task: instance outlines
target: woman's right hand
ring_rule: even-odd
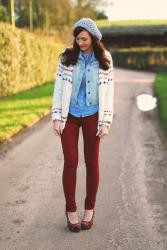
[[[57,136],[61,136],[59,135],[62,134],[62,125],[60,120],[55,119],[53,122],[53,128],[54,132]]]

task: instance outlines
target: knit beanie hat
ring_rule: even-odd
[[[81,18],[81,19],[77,21],[74,25],[74,30],[77,27],[82,27],[86,29],[88,31],[94,36],[100,40],[102,39],[102,35],[95,22],[90,18]]]

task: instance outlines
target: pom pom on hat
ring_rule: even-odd
[[[102,39],[102,35],[95,22],[90,18],[83,18],[79,20],[74,24],[74,30],[77,27],[82,27],[86,29],[88,31],[94,36],[100,40]]]

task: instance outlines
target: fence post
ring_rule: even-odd
[[[15,19],[14,6],[14,0],[10,0],[10,4],[11,14],[11,21],[13,29],[15,29]]]

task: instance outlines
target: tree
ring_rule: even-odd
[[[103,19],[108,19],[108,16],[103,12],[105,11],[96,11],[96,19],[100,19],[98,20]]]
[[[102,18],[103,19],[107,19],[107,17],[104,13],[103,11],[98,11],[98,7],[106,4],[107,2],[107,0],[77,0],[76,3],[75,7],[76,17],[77,20],[83,17],[89,17],[94,19],[98,19]]]
[[[74,0],[58,0],[19,0],[15,0],[15,1],[16,23],[18,27],[30,27],[30,31],[34,29],[39,28],[43,30],[47,33],[50,29],[51,30],[55,29],[59,31],[66,30],[72,26],[74,22],[80,18],[85,17],[89,17],[94,19],[101,18],[106,18],[105,13],[97,11],[97,6],[109,0]]]

